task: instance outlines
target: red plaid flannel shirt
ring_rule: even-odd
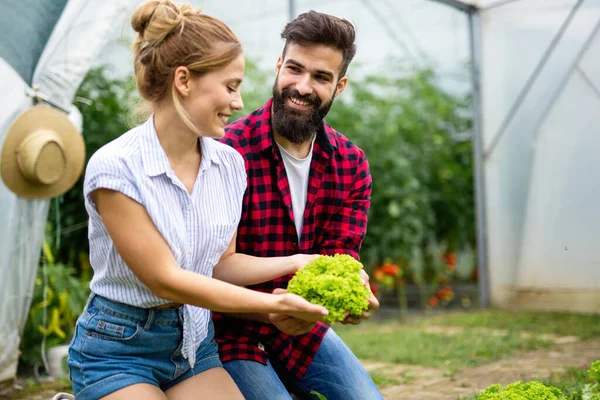
[[[314,145],[301,238],[299,242],[294,222],[289,184],[279,150],[275,144],[271,130],[271,99],[265,105],[249,115],[229,125],[222,141],[238,150],[246,160],[248,187],[244,197],[241,221],[238,229],[237,252],[263,257],[286,256],[298,253],[315,253],[324,254],[345,253],[357,258],[367,228],[367,212],[369,208],[372,182],[364,152],[339,133],[324,123]],[[299,336],[291,336],[283,333],[272,325],[234,318],[214,313],[215,335],[222,362],[238,359],[251,360],[267,364],[268,354],[276,355],[290,372],[300,378],[305,374],[328,328],[326,324],[318,323],[310,333]],[[270,293],[276,288],[286,288],[292,274],[249,288]]]

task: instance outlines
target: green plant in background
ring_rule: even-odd
[[[543,383],[533,380],[525,383],[517,382],[507,385],[504,389],[500,389],[500,385],[496,384],[489,387],[477,397],[477,400],[503,400],[522,399],[545,400],[600,400],[600,360],[592,362],[588,371],[573,369],[568,369],[565,373],[559,374],[554,374],[548,379],[541,380],[545,383]],[[586,378],[592,379],[594,382],[589,382]]]
[[[600,400],[600,360],[593,362],[588,370],[588,374],[591,379],[596,381],[594,383],[590,383],[585,385],[582,392],[582,400]]]
[[[229,121],[232,122],[252,112],[257,108],[263,105],[272,95],[272,89],[275,77],[275,75],[267,72],[259,67],[253,60],[246,59],[246,66],[244,80],[241,87],[241,91],[244,105],[243,109],[239,111],[235,111]]]
[[[131,110],[136,104],[135,88],[132,78],[126,78],[124,81],[110,78],[107,70],[101,66],[88,72],[76,95],[76,99],[80,99],[78,106],[83,118],[83,135],[86,147],[86,166],[89,159],[100,147],[124,133],[134,125],[134,121]],[[55,227],[56,243],[56,258],[61,262],[80,268],[81,253],[88,254],[87,225],[88,218],[83,201],[83,174],[71,190],[51,203],[49,218]]]
[[[429,70],[407,72],[403,70],[390,68],[387,76],[371,76],[349,82],[348,92],[336,100],[326,120],[346,135],[364,150],[369,160],[373,181],[372,205],[369,215],[369,229],[362,248],[361,257],[365,265],[374,266],[389,258],[400,264],[405,262],[413,266],[422,280],[432,282],[438,274],[436,261],[430,250],[432,245],[444,244],[444,250],[452,251],[474,245],[474,211],[470,103],[469,99],[447,93],[437,85],[435,75]]]
[[[525,383],[519,382],[512,383],[501,389],[499,384],[490,386],[479,395],[478,400],[555,400],[566,400],[566,398],[560,389],[546,386],[539,382],[533,381]]]
[[[313,390],[309,393],[317,397],[318,400],[327,400],[327,398],[325,396],[314,390]]]
[[[41,348],[44,335],[46,342],[46,349],[62,344],[67,344],[74,332],[76,320],[82,312],[89,294],[89,281],[78,278],[75,270],[72,266],[57,262],[48,241],[44,240],[42,248],[42,262],[37,272],[30,311],[24,331],[20,348],[22,353],[20,366],[22,370],[24,365],[33,365],[41,360]]]

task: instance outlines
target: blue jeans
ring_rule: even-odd
[[[303,378],[299,379],[292,375],[286,370],[278,359],[270,359],[266,366],[258,362],[243,360],[235,360],[224,363],[224,367],[232,377],[240,389],[246,400],[291,400],[290,392],[302,399],[313,400],[319,398],[309,393],[314,390],[330,400],[376,400],[383,399],[372,379],[356,357],[333,330],[329,329],[320,346],[314,359]]]
[[[68,362],[73,390],[77,400],[92,400],[100,398],[128,386],[140,383],[147,383],[158,387],[164,391],[193,376],[209,369],[222,366],[217,353],[217,345],[214,339],[214,329],[211,320],[207,337],[197,349],[196,361],[193,370],[182,354],[182,309],[144,309],[120,303],[92,294],[85,309],[77,321],[76,332],[70,345]]]

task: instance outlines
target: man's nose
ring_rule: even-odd
[[[306,75],[302,76],[296,85],[296,88],[300,94],[300,95],[304,96],[313,93],[313,90],[311,81],[310,76]]]

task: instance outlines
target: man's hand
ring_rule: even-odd
[[[269,321],[278,329],[284,333],[294,336],[305,334],[311,331],[314,326],[315,326],[316,322],[312,321],[307,321],[290,316],[281,314],[271,313],[268,316]],[[272,294],[282,294],[288,292],[284,289],[275,289]]]
[[[279,314],[268,314],[269,321],[278,329],[282,332],[293,336],[302,335],[307,333],[311,331],[317,322],[306,321],[290,316]]]
[[[342,324],[347,324],[358,325],[362,320],[370,317],[372,311],[379,309],[379,302],[375,296],[370,289],[369,280],[370,279],[367,273],[361,268],[361,279],[366,288],[369,290],[370,296],[368,300],[369,304],[368,310],[363,312],[360,316],[346,315],[344,321],[343,319]]]

